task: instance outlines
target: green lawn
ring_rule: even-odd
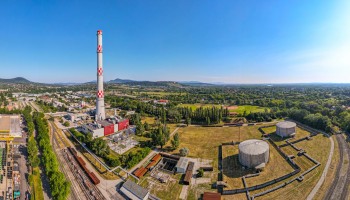
[[[246,114],[257,112],[263,112],[265,111],[265,107],[254,106],[250,105],[244,105],[242,106],[238,106],[238,108],[237,109],[229,110],[232,112],[237,112],[239,114],[243,114],[245,110],[246,112]],[[268,107],[267,109],[269,110]]]

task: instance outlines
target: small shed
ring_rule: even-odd
[[[120,190],[129,198],[132,200],[146,200],[149,198],[150,192],[146,189],[142,187],[134,182],[130,180],[127,180],[123,185]]]
[[[183,157],[181,157],[177,163],[176,166],[176,172],[179,173],[180,173],[184,174],[186,171],[188,165],[188,161],[189,162],[187,158]]]

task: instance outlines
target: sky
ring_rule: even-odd
[[[1,0],[0,5],[1,16],[0,21],[0,78],[24,77],[35,82],[51,83],[64,82],[84,82],[96,80],[96,31],[100,28],[103,32],[104,77],[106,81],[117,78],[137,80],[164,81],[191,81],[233,83],[305,83],[314,82],[350,83],[350,0],[285,0],[281,1],[271,0],[222,0],[218,1],[208,0],[178,0],[174,1],[156,0],[113,0],[109,1],[45,0]]]

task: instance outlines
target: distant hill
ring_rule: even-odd
[[[22,77],[15,77],[17,78],[8,79],[4,79],[0,78],[0,83],[13,84],[21,84],[19,83],[25,84],[34,83]]]
[[[134,82],[139,82],[139,81],[124,79],[116,78],[116,79],[108,81],[107,83],[113,83],[122,84]]]
[[[216,84],[207,83],[196,81],[180,81],[179,83],[183,85],[192,86],[213,86]]]

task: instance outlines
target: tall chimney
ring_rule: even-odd
[[[103,69],[102,50],[103,52],[102,43],[102,30],[98,30],[97,33],[97,88],[96,107],[96,111],[95,120],[104,120],[105,118],[105,113],[104,98],[103,79]]]

